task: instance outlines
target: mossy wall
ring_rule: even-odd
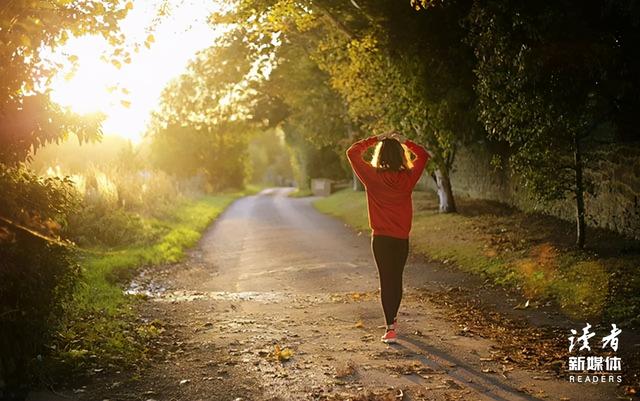
[[[587,194],[585,200],[587,211],[587,224],[592,227],[599,227],[613,230],[631,238],[640,239],[640,144],[600,146],[591,153],[593,161],[587,167],[585,174],[594,184],[594,195]],[[570,195],[566,200],[547,204],[542,204],[534,201],[530,193],[512,173],[506,163],[499,168],[492,167],[491,160],[495,154],[506,156],[507,149],[498,145],[479,142],[462,148],[458,151],[451,178],[455,196],[498,201],[506,203],[526,211],[540,211],[573,222],[575,218],[575,207],[573,199]],[[426,188],[435,190],[435,185],[431,179],[423,178]]]

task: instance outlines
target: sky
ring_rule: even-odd
[[[62,70],[53,80],[51,97],[54,101],[79,113],[103,112],[106,116],[103,126],[104,135],[119,135],[139,144],[145,131],[151,112],[158,103],[160,93],[170,80],[183,72],[189,60],[200,50],[210,46],[222,32],[222,28],[214,29],[207,21],[209,15],[220,7],[218,2],[210,0],[134,0],[132,9],[124,20],[120,22],[121,31],[126,35],[126,44],[143,43],[151,32],[156,40],[149,47],[141,46],[138,53],[131,52],[131,64],[125,64],[119,69],[107,61],[101,60],[101,56],[110,50],[108,43],[99,36],[86,36],[72,39],[65,45],[56,49],[50,57],[54,60],[66,60],[68,56],[74,55],[78,57],[76,73],[69,79],[65,76],[69,71]],[[169,4],[169,14],[161,18],[155,27],[153,22],[162,3]],[[110,91],[113,86],[120,89]],[[126,108],[124,102],[131,102]]]

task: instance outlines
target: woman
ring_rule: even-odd
[[[354,171],[365,186],[367,197],[369,224],[372,231],[372,249],[380,280],[381,298],[386,324],[386,331],[381,340],[386,343],[396,343],[397,314],[401,300],[403,287],[402,278],[409,248],[408,240],[412,221],[412,191],[420,177],[430,156],[424,148],[394,132],[393,133],[370,137],[354,143],[347,151],[347,156]],[[362,157],[366,150],[377,143],[371,163],[365,161]],[[411,152],[417,157],[412,161],[407,151]]]

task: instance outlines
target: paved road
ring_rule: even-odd
[[[574,398],[576,390],[581,392],[581,399],[609,399],[611,387],[591,385],[586,393],[584,385],[572,385],[538,373],[508,368],[487,362],[491,358],[493,343],[485,339],[456,335],[461,330],[451,322],[444,320],[438,310],[415,295],[418,288],[433,286],[433,268],[427,269],[423,260],[411,257],[405,273],[406,297],[401,312],[402,335],[400,345],[389,347],[378,341],[382,316],[377,294],[378,280],[372,260],[368,233],[357,234],[338,220],[317,212],[311,204],[313,198],[287,198],[288,188],[274,188],[237,201],[226,211],[206,234],[193,257],[207,274],[183,275],[181,286],[203,292],[214,302],[227,298],[241,301],[226,318],[220,320],[222,326],[211,335],[203,335],[206,341],[227,335],[224,324],[233,327],[239,311],[255,320],[230,338],[258,349],[269,349],[270,344],[280,341],[294,350],[295,368],[285,369],[283,378],[261,359],[254,370],[263,386],[263,395],[291,399],[318,397],[331,388],[336,391],[336,380],[344,391],[394,391],[404,389],[405,399],[523,400]],[[334,371],[350,370],[349,365],[356,371],[343,381]],[[278,338],[281,329],[286,330],[286,336]],[[225,290],[237,295],[224,295]]]
[[[474,279],[460,273],[442,270],[416,257],[410,257],[405,274],[405,296],[400,314],[400,344],[388,346],[380,342],[382,313],[378,297],[378,279],[372,260],[368,233],[357,234],[337,220],[318,213],[312,205],[313,198],[288,198],[288,188],[273,188],[237,201],[225,211],[205,234],[187,262],[146,276],[146,284],[155,289],[146,318],[165,321],[168,341],[159,347],[163,353],[156,364],[131,383],[118,378],[102,384],[102,391],[90,389],[78,399],[271,401],[300,400],[353,400],[357,401],[426,400],[504,401],[547,400],[613,400],[613,385],[570,384],[547,372],[526,371],[503,359],[495,341],[465,332],[461,326],[447,318],[441,302],[432,302],[439,285],[458,283],[473,291]]]
[[[214,269],[217,274],[202,286],[207,289],[238,292],[247,291],[284,291],[296,293],[325,291],[363,291],[377,288],[377,278],[372,270],[369,244],[364,236],[358,237],[340,222],[317,212],[310,204],[309,199],[296,199],[287,197],[288,188],[266,189],[260,195],[247,197],[239,200],[229,207],[201,241],[201,256],[205,264]]]

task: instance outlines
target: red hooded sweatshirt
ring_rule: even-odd
[[[412,192],[423,171],[426,164],[430,157],[429,153],[421,146],[409,140],[405,142],[406,147],[417,156],[413,163],[413,168],[407,171],[378,170],[362,158],[364,152],[379,141],[376,135],[354,143],[347,151],[347,156],[354,171],[365,186],[367,197],[369,222],[373,235],[381,235],[404,239],[408,239],[412,221]]]

